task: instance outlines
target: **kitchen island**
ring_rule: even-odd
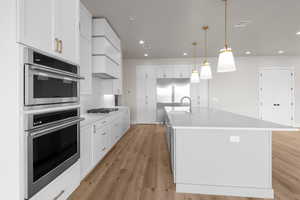
[[[207,108],[194,108],[191,114],[188,107],[165,107],[167,131],[166,133],[170,154],[174,181],[176,185],[176,191],[182,193],[194,193],[216,195],[222,195],[261,198],[273,198],[274,194],[272,186],[272,131],[297,131],[296,128],[284,126],[224,111]]]

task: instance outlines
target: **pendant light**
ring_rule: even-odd
[[[229,72],[236,71],[236,67],[234,58],[231,47],[230,49],[228,45],[227,34],[227,1],[229,0],[222,0],[225,1],[225,45],[224,49],[221,49],[220,52],[219,56],[218,65],[217,71],[220,72]]]
[[[199,83],[200,81],[199,73],[197,69],[196,62],[196,48],[197,44],[198,43],[194,42],[192,44],[194,47],[194,67],[192,71],[191,77],[190,79],[191,83]]]
[[[201,67],[200,78],[201,79],[207,80],[208,79],[212,79],[212,73],[210,63],[208,62],[207,55],[207,32],[209,27],[207,26],[203,26],[203,30],[205,31],[205,59]]]

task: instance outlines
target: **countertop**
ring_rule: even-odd
[[[117,111],[111,112],[106,114],[96,113],[98,114],[93,114],[85,113],[81,114],[81,118],[82,117],[85,119],[81,122],[81,126],[85,126],[93,123],[100,120],[116,116],[123,112],[127,111],[130,108],[126,107],[113,107],[120,109]]]
[[[229,129],[254,130],[282,131],[298,131],[298,129],[291,127],[278,124],[249,117],[211,108],[192,108],[192,113],[188,112],[190,107],[164,107],[171,126],[176,129]]]

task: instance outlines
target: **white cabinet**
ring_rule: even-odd
[[[192,66],[190,65],[161,65],[156,67],[156,78],[190,78],[192,69]]]
[[[55,13],[54,16],[55,20],[54,25],[54,37],[60,41],[60,49],[57,53],[57,55],[62,57],[68,60],[73,61],[77,63],[79,54],[78,51],[79,44],[78,46],[79,38],[79,0],[55,0],[55,5],[54,9]]]
[[[92,60],[93,70],[93,74],[98,77],[100,78],[107,79],[115,79],[119,78],[119,73],[120,75],[119,69],[120,71],[120,65],[113,60],[108,57],[104,55],[96,55],[98,56],[93,56]]]
[[[192,71],[192,67],[189,65],[175,65],[173,69],[173,78],[190,78]]]
[[[81,127],[81,180],[97,165],[112,148],[121,138],[130,127],[130,114],[128,108],[122,107],[119,112],[116,113],[103,119],[99,119],[99,120],[91,124]]]
[[[19,0],[19,27],[18,42],[19,42],[25,45],[61,58],[74,63],[79,63],[79,0],[51,0],[46,1],[32,0]]]
[[[80,9],[80,72],[81,76],[85,78],[86,79],[81,80],[80,91],[81,89],[81,94],[92,94],[92,45],[91,41],[92,23],[92,16],[89,11],[85,8],[83,4],[81,4]]]
[[[208,105],[208,93],[209,81],[207,80],[201,80],[200,83],[191,83],[191,91],[190,91],[192,102],[192,106],[195,107],[207,107]]]
[[[109,126],[105,126],[105,127],[99,129],[95,129],[93,137],[93,164],[94,166],[103,158],[110,147],[110,141],[109,137],[110,133],[110,128]]]
[[[52,25],[53,23],[54,9],[53,5],[54,5],[53,1],[29,0],[23,1],[25,0],[18,0],[19,8],[19,28],[18,41],[23,44],[49,53],[54,53],[54,46],[53,29]]]
[[[93,127],[93,126],[89,125],[91,126],[82,127],[80,133],[80,169],[81,179],[83,179],[91,170],[93,165],[92,160],[92,150],[93,152],[92,145]]]
[[[136,97],[137,105],[136,122],[139,123],[152,123],[156,122],[156,84],[155,67],[153,66],[139,66],[137,67],[136,78],[136,82],[137,92]]]
[[[93,52],[92,50],[93,55],[105,55],[116,62],[116,63],[120,64],[121,62],[121,55],[120,50],[115,48],[108,39],[105,38],[107,37],[101,37],[94,36],[92,40],[93,44]]]
[[[100,37],[104,37],[117,49],[121,51],[121,42],[118,36],[111,27],[107,20],[104,18],[94,18],[93,21],[93,36]]]
[[[156,69],[156,78],[173,78],[174,76],[174,70],[173,66],[168,66],[160,65],[162,66],[157,66]]]

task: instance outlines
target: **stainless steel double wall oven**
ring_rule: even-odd
[[[80,116],[79,98],[80,84],[79,67],[75,65],[42,54],[31,49],[25,49],[24,70],[24,104],[25,110],[30,110],[25,117],[26,151],[26,199],[30,198],[47,185],[71,166],[80,159],[80,122],[82,119]]]

